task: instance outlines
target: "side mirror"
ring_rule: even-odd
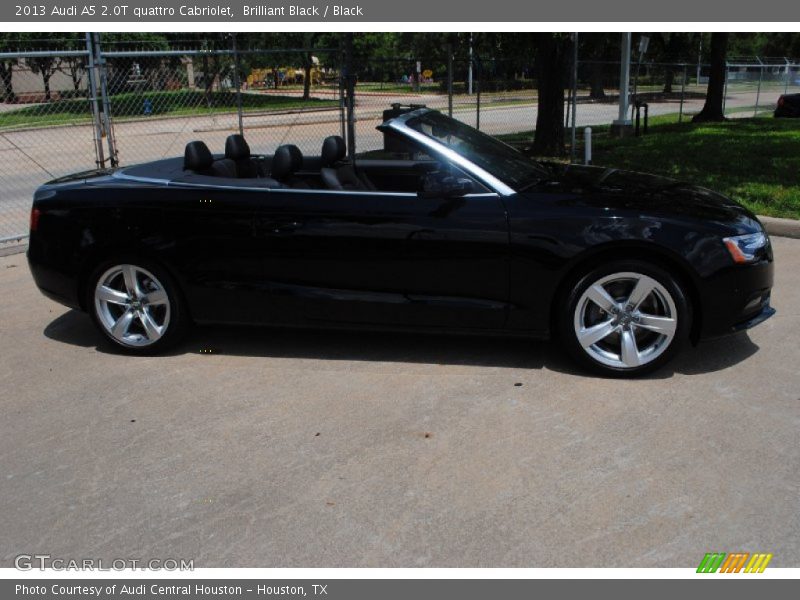
[[[423,177],[421,188],[418,194],[420,198],[453,198],[462,197],[472,192],[473,188],[473,184],[471,180],[467,178],[459,178],[451,176],[443,176],[440,174],[432,174]]]

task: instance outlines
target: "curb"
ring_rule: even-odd
[[[791,238],[800,239],[800,220],[762,216],[757,217],[764,227],[767,233],[771,236],[786,237]]]

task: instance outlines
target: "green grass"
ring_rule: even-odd
[[[136,92],[123,93],[110,96],[111,111],[115,118],[151,118],[157,116],[172,116],[199,115],[226,112],[235,112],[237,108],[237,98],[235,92],[212,92],[207,99],[204,91],[192,90],[178,90],[176,91]],[[8,128],[37,127],[89,122],[91,118],[89,102],[84,98],[75,98],[28,106],[0,113],[0,130]],[[334,107],[339,104],[333,100],[311,98],[307,101],[297,97],[244,93],[241,98],[244,111],[268,111]],[[150,115],[145,114],[145,100],[151,101]]]
[[[693,124],[686,121],[680,124],[674,122],[674,116],[664,115],[652,119],[648,134],[637,138],[615,139],[607,133],[607,127],[597,128],[593,140],[593,164],[598,165],[661,174],[707,187],[727,195],[759,214],[780,217],[800,219],[800,120],[765,118],[736,119],[720,123]],[[520,143],[533,137],[530,131],[501,137],[507,142]],[[580,148],[577,154],[581,157],[584,150]]]
[[[418,92],[414,84],[408,83],[386,82],[387,83],[373,82],[357,83],[356,92],[391,92],[412,94]],[[421,83],[419,89],[419,93],[442,93],[442,85],[439,83]]]

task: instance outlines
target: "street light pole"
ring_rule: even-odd
[[[612,133],[622,136],[629,132],[632,127],[632,123],[628,116],[630,77],[631,41],[632,34],[629,32],[623,32],[621,42],[621,54],[620,75],[619,106],[618,119],[612,123]]]

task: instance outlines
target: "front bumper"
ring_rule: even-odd
[[[752,328],[767,320],[775,314],[776,310],[767,304],[760,312],[746,321],[735,325],[732,328],[731,333],[734,333]]]
[[[775,312],[770,303],[774,274],[774,262],[770,259],[751,265],[730,267],[704,281],[700,293],[700,302],[702,310],[699,338],[704,339],[716,338],[754,327],[772,316]]]

